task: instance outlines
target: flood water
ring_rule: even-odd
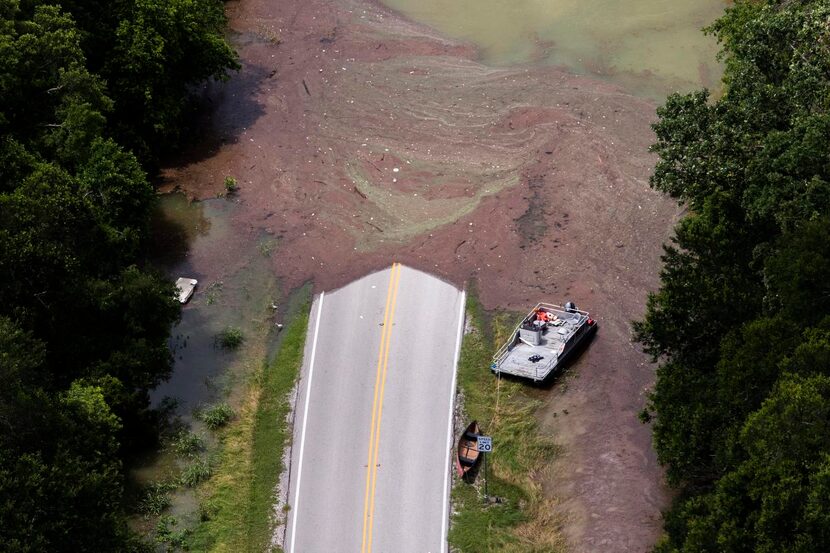
[[[253,353],[261,363],[264,342],[268,342],[272,333],[268,323],[280,315],[270,307],[278,301],[278,291],[269,260],[275,243],[268,235],[238,236],[231,223],[236,204],[223,198],[191,203],[183,194],[175,193],[159,196],[159,207],[155,222],[156,264],[174,280],[179,276],[198,279],[199,283],[192,298],[182,309],[181,320],[171,331],[170,347],[174,357],[174,366],[170,379],[158,386],[151,395],[155,405],[167,398],[176,401],[176,412],[185,420],[192,420],[193,409],[225,398],[232,385],[235,373],[228,369]],[[225,351],[216,344],[216,336],[228,326],[241,329],[245,337],[242,347],[236,352]]]
[[[218,198],[194,203],[181,193],[160,195],[152,226],[154,249],[152,263],[173,280],[180,276],[196,278],[199,283],[192,298],[182,309],[180,322],[172,328],[169,344],[174,360],[171,376],[150,393],[153,406],[158,408],[172,400],[172,419],[168,422],[175,427],[182,425],[205,438],[209,452],[216,445],[213,436],[194,415],[198,409],[220,401],[228,401],[235,407],[234,394],[241,393],[254,368],[261,365],[275,344],[278,332],[273,323],[281,319],[286,309],[272,309],[279,300],[279,291],[270,262],[276,243],[273,237],[253,231],[242,233],[234,223],[233,217],[238,207],[233,200]],[[142,487],[152,483],[176,481],[189,460],[180,458],[168,447],[162,447],[138,460],[131,469],[128,490],[133,494],[143,494]],[[181,486],[170,493],[171,504],[164,513],[178,518],[182,528],[196,524],[198,500],[193,489]],[[238,351],[228,352],[217,345],[215,336],[229,326],[238,327],[246,338]],[[134,529],[148,535],[152,533],[156,518],[135,516],[130,520]]]
[[[635,94],[661,100],[672,91],[686,92],[703,86],[717,89],[722,71],[715,59],[718,48],[714,37],[703,35],[700,29],[712,23],[728,4],[722,0],[381,0],[388,6],[451,37],[474,43],[480,48],[481,61],[490,65],[547,64],[565,67],[574,72],[609,79]]]

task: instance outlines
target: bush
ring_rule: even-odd
[[[180,480],[182,484],[188,487],[194,487],[201,482],[208,479],[212,475],[212,470],[208,461],[201,459],[200,460],[196,460],[186,467],[181,476]]]
[[[178,520],[172,516],[165,516],[160,519],[156,527],[156,543],[166,545],[166,551],[173,551],[181,549],[185,546],[187,537],[191,530],[185,529],[174,531],[173,528],[178,525]]]
[[[226,327],[217,337],[217,341],[222,348],[230,350],[235,350],[241,345],[244,340],[244,336],[240,328],[234,327]]]
[[[176,436],[171,445],[176,454],[181,457],[193,457],[205,449],[205,446],[203,437],[188,431],[183,430]]]
[[[145,517],[152,516],[158,516],[171,505],[170,492],[176,487],[168,483],[155,483],[148,487],[144,497],[139,504],[138,509]]]
[[[227,176],[224,181],[225,192],[228,196],[234,193],[238,190],[238,184],[237,180],[233,177]]]
[[[233,416],[234,413],[231,407],[225,403],[220,403],[202,412],[200,418],[210,430],[215,430],[227,424]]]

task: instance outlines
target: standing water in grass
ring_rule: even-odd
[[[251,352],[259,362],[267,348],[268,332],[263,333],[264,323],[278,315],[275,309],[278,291],[270,267],[274,238],[256,233],[250,236],[233,229],[232,219],[236,208],[235,202],[221,198],[192,203],[183,194],[167,194],[160,197],[159,209],[154,226],[158,255],[157,264],[173,278],[180,276],[196,278],[199,282],[193,297],[182,309],[181,321],[171,332],[170,345],[174,360],[174,369],[169,380],[161,384],[151,395],[156,404],[168,397],[176,400],[178,413],[188,420],[200,406],[221,400],[231,388],[239,373],[232,368],[243,363]]]
[[[199,512],[200,500],[194,488],[204,485],[216,470],[222,470],[216,447],[215,434],[239,415],[246,383],[269,355],[278,337],[274,322],[287,314],[279,305],[278,290],[270,265],[276,238],[258,231],[240,231],[233,219],[237,209],[236,202],[222,198],[193,202],[181,193],[161,195],[153,222],[154,264],[173,279],[181,275],[198,279],[198,285],[193,296],[182,309],[181,321],[172,329],[169,346],[174,359],[171,377],[150,393],[154,406],[161,407],[172,398],[176,417],[169,421],[172,435],[164,434],[162,447],[135,462],[131,468],[129,485],[137,513],[131,520],[132,528],[171,545],[192,530],[204,514]]]
[[[622,85],[633,93],[660,100],[672,91],[684,92],[703,86],[717,89],[721,71],[715,60],[717,45],[712,37],[705,36],[699,31],[722,13],[726,3],[722,0],[632,0],[625,2],[606,0],[382,0],[385,4],[452,37],[477,44],[484,63],[496,65],[539,63],[562,66],[576,72],[605,78]]]

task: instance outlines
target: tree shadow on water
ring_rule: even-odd
[[[264,83],[275,74],[271,68],[256,64],[244,63],[239,72],[231,74],[227,82],[211,79],[192,90],[193,106],[189,128],[182,134],[191,138],[183,143],[178,151],[172,152],[161,162],[162,167],[183,167],[201,162],[214,156],[226,144],[236,143],[243,132],[254,124],[265,112],[264,106],[257,99]]]
[[[150,240],[152,245],[149,259],[150,263],[165,271],[169,271],[179,266],[185,262],[192,243],[199,236],[205,236],[210,232],[211,222],[205,213],[203,203],[190,201],[184,194],[176,192],[160,196],[152,217],[150,227]]]

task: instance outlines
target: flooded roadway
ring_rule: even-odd
[[[667,240],[677,212],[673,202],[647,187],[655,157],[647,153],[656,103],[670,90],[687,90],[718,81],[714,44],[697,30],[714,19],[724,4],[710,0],[697,4],[639,0],[620,7],[608,2],[459,0],[448,6],[435,0],[390,0],[388,5],[437,30],[412,22],[370,0],[242,0],[226,4],[244,69],[229,82],[207,87],[214,111],[204,145],[179,165],[164,170],[169,183],[198,198],[214,198],[227,174],[240,180],[239,203],[213,200],[192,205],[208,214],[210,230],[194,236],[187,258],[169,267],[173,273],[192,268],[202,283],[175,334],[191,335],[167,387],[156,392],[181,398],[184,413],[200,402],[224,396],[245,353],[227,354],[213,350],[209,338],[224,325],[267,319],[272,293],[247,292],[240,279],[250,276],[291,289],[312,279],[318,289],[334,289],[395,259],[461,284],[475,278],[484,307],[522,308],[539,298],[570,299],[602,312],[603,333],[563,386],[541,398],[541,431],[557,437],[564,449],[556,465],[542,470],[537,482],[569,520],[563,532],[575,551],[640,551],[651,547],[660,532],[660,512],[668,502],[647,429],[635,419],[654,374],[645,357],[629,343],[629,321],[641,315],[647,290],[656,287],[662,241]],[[208,305],[207,286],[223,281],[224,301]],[[257,251],[261,238],[275,237],[272,257]]]

